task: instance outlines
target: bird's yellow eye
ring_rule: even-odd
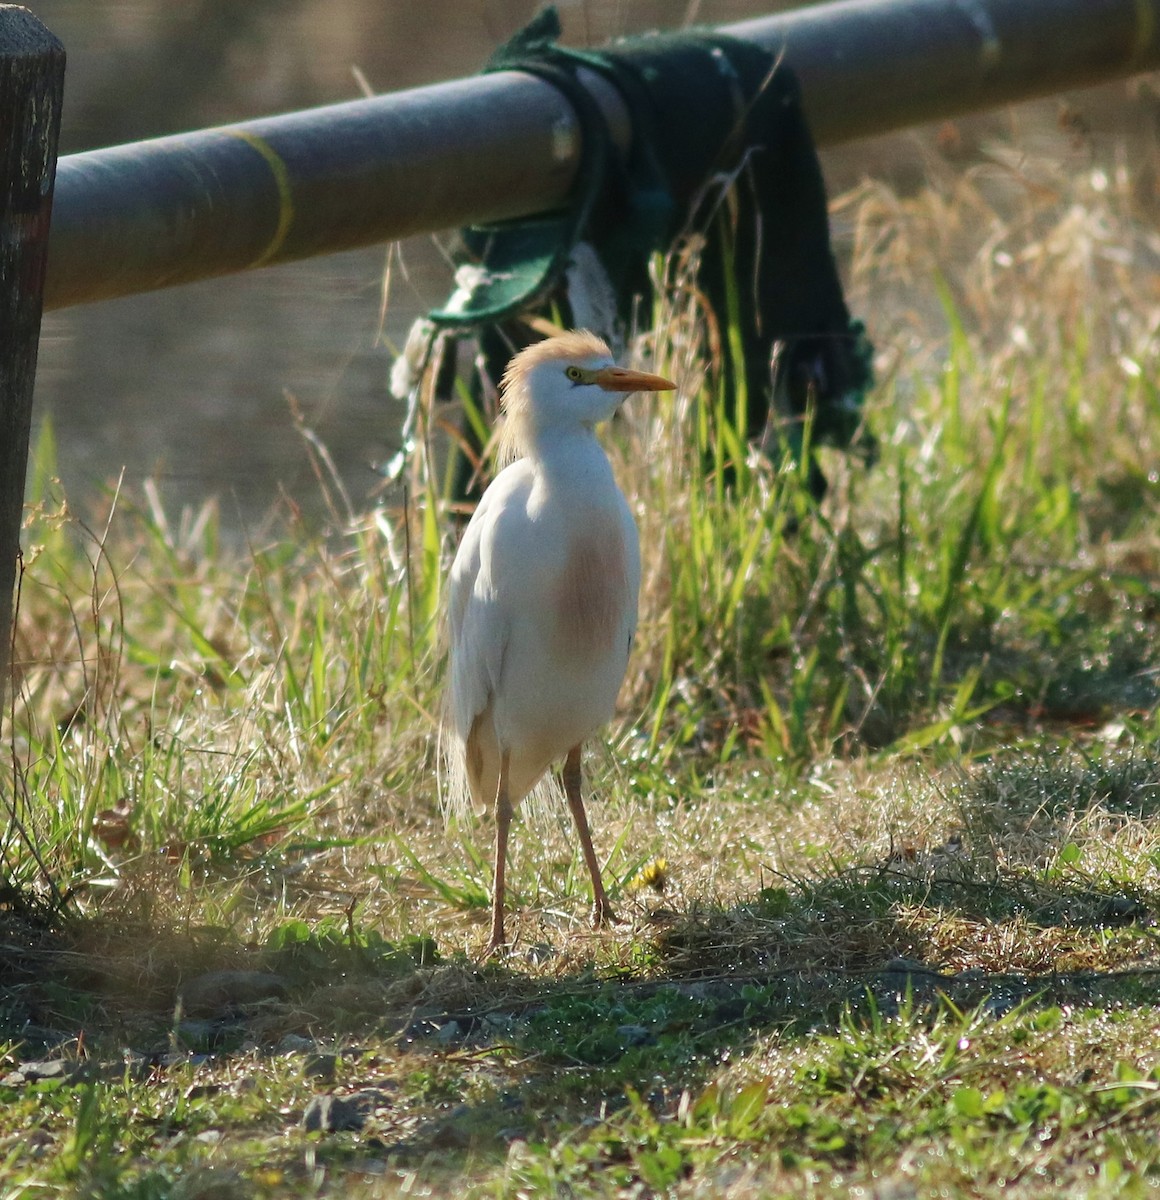
[[[565,373],[566,378],[575,383],[579,383],[584,379],[585,373],[580,367],[572,365],[566,368]]]

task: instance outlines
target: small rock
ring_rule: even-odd
[[[158,1066],[168,1068],[180,1066],[196,1067],[209,1063],[211,1055],[204,1053],[193,1053],[185,1051],[176,1051],[157,1055],[156,1061]]]
[[[929,976],[939,976],[940,972],[924,963],[902,957],[895,957],[888,961],[883,968],[884,973],[894,973],[913,974]]]
[[[219,1021],[203,1020],[182,1020],[173,1028],[173,1036],[176,1042],[192,1051],[203,1053],[222,1048],[230,1043],[232,1034],[235,1041],[238,1036],[238,1030],[234,1027]]]
[[[307,1106],[302,1116],[302,1125],[305,1130],[325,1132],[356,1131],[364,1126],[365,1118],[360,1105],[354,1100],[332,1095],[315,1096]]]
[[[31,1083],[50,1080],[59,1080],[67,1082],[78,1081],[89,1076],[91,1072],[89,1065],[76,1060],[54,1059],[53,1060],[33,1061],[23,1063],[0,1079],[0,1086],[11,1087],[21,1087]]]
[[[29,1021],[19,1026],[18,1040],[26,1050],[39,1054],[43,1062],[66,1056],[70,1051],[76,1052],[76,1034],[36,1025]]]
[[[287,990],[285,980],[272,972],[236,970],[223,970],[205,973],[187,981],[181,986],[180,995],[185,1013],[192,1016],[213,1016],[262,1001],[284,996]]]
[[[187,1048],[195,1053],[216,1054],[224,1052],[238,1053],[244,1039],[245,1026],[239,1018],[211,1021],[179,1022],[173,1031],[170,1049]]]
[[[373,1178],[385,1176],[388,1169],[388,1163],[382,1158],[360,1158],[357,1171],[358,1175],[364,1178]],[[360,1144],[360,1151],[368,1149],[375,1151],[383,1149],[384,1145],[381,1140],[373,1137]]]
[[[243,1200],[251,1194],[247,1184],[232,1168],[207,1167],[193,1169],[190,1173],[177,1181],[171,1194],[174,1200]]]
[[[44,1151],[56,1147],[57,1143],[55,1137],[45,1129],[33,1129],[22,1133],[21,1138],[22,1148],[27,1151],[31,1151],[34,1157],[41,1157]]]
[[[882,1181],[875,1189],[874,1194],[877,1200],[914,1200],[918,1195],[918,1190],[914,1182],[901,1175],[894,1175]]]
[[[896,1020],[900,1015],[903,996],[901,992],[893,989],[888,993],[884,993],[875,990],[874,1000],[879,1016],[886,1020]]]
[[[274,1048],[275,1053],[281,1055],[310,1052],[316,1049],[317,1043],[311,1038],[292,1033],[288,1033],[281,1038]]]
[[[471,1131],[468,1125],[468,1119],[472,1113],[467,1105],[460,1105],[450,1113],[446,1119],[440,1123],[432,1135],[431,1144],[436,1147],[450,1149],[466,1149],[471,1143]]]
[[[440,1026],[435,1036],[435,1040],[442,1045],[449,1045],[461,1039],[462,1035],[461,1028],[459,1022],[453,1019]]]
[[[1015,997],[1002,993],[995,993],[986,999],[982,1006],[982,1011],[988,1016],[994,1019],[999,1019],[1015,1008],[1018,1002]]]
[[[149,1056],[137,1052],[130,1049],[124,1049],[121,1063],[114,1062],[107,1065],[102,1073],[104,1078],[109,1081],[126,1078],[138,1082],[146,1080],[150,1077],[152,1070],[152,1064]]]
[[[303,1066],[303,1073],[306,1077],[319,1079],[325,1082],[331,1082],[335,1079],[338,1059],[337,1055],[329,1053],[315,1053],[307,1056]]]
[[[493,1012],[485,1015],[482,1019],[482,1023],[485,1033],[491,1036],[510,1036],[516,1028],[517,1023],[515,1018],[510,1013],[500,1012]]]
[[[749,1006],[748,1001],[740,997],[735,997],[718,1002],[714,1009],[712,1016],[712,1024],[715,1026],[731,1024],[742,1020],[745,1016]]]
[[[1103,925],[1117,926],[1139,922],[1146,923],[1149,915],[1148,909],[1138,901],[1131,897],[1122,895],[1107,898],[1098,919]]]
[[[394,1098],[390,1091],[379,1088],[364,1088],[351,1095],[350,1100],[358,1105],[360,1110],[364,1113],[378,1109],[384,1109],[393,1105]]]
[[[360,980],[322,986],[301,1001],[303,1011],[314,1015],[321,1021],[333,1020],[334,1014],[343,1013],[354,1015],[376,1015],[392,1006],[392,994],[390,988],[380,980]]]

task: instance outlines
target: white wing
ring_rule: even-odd
[[[641,577],[641,560],[638,529],[626,499],[620,493],[619,498],[619,512],[626,553],[626,580],[628,600],[627,620],[628,619],[627,649],[631,651],[638,623],[639,592]]]
[[[505,526],[526,521],[526,498],[532,483],[531,467],[522,460],[504,469],[487,490],[466,529],[452,565],[449,582],[449,638],[450,648],[449,719],[460,740],[466,738],[476,717],[483,711],[498,687],[510,631],[508,615],[498,593],[493,573],[496,542],[504,540]]]
[[[526,461],[515,462],[500,473],[487,490],[462,537],[450,571],[448,605],[449,669],[440,744],[441,767],[440,790],[446,815],[466,815],[475,800],[486,802],[484,796],[473,797],[466,760],[467,740],[478,717],[486,711],[499,686],[511,632],[510,617],[497,584],[495,557],[502,557],[505,544],[527,523],[527,498],[532,486],[532,469]],[[495,743],[488,730],[483,732],[489,745]],[[484,781],[484,790],[490,790],[490,781]]]

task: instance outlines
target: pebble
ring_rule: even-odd
[[[884,973],[900,973],[921,975],[935,977],[942,977],[939,971],[922,962],[902,957],[895,957],[888,961],[883,969]]]
[[[319,1079],[325,1082],[332,1082],[336,1076],[338,1059],[337,1055],[330,1053],[312,1053],[307,1056],[303,1065],[303,1073],[306,1077]]]
[[[988,1016],[994,1019],[999,1019],[1016,1007],[1019,1002],[1014,996],[1002,993],[995,993],[986,999],[982,1006],[982,1011]]]
[[[365,1117],[361,1106],[356,1100],[332,1095],[323,1095],[312,1098],[304,1111],[301,1124],[305,1130],[324,1132],[357,1131],[364,1127]]]
[[[54,1059],[52,1060],[30,1061],[21,1064],[0,1079],[0,1086],[15,1088],[42,1081],[57,1080],[72,1082],[87,1078],[93,1073],[90,1065],[76,1060]]]
[[[181,1020],[173,1030],[177,1042],[192,1051],[203,1053],[228,1048],[233,1048],[240,1036],[238,1028],[232,1024],[209,1020]]]
[[[461,1028],[459,1022],[453,1019],[440,1026],[435,1034],[435,1040],[442,1045],[449,1045],[460,1040],[462,1036]]]
[[[482,1020],[484,1032],[492,1036],[511,1036],[517,1026],[517,1021],[510,1013],[502,1012],[493,1012],[485,1015]]]
[[[446,1119],[440,1123],[433,1133],[431,1143],[438,1148],[457,1149],[466,1149],[471,1143],[471,1132],[468,1126],[468,1119],[472,1110],[466,1105],[459,1105],[449,1113]]]
[[[315,1050],[317,1045],[314,1039],[293,1033],[288,1033],[282,1037],[274,1047],[274,1053],[281,1055],[288,1055],[298,1053],[307,1053]]]
[[[269,971],[222,970],[205,973],[184,982],[179,991],[184,1012],[191,1016],[217,1016],[223,1012],[284,996],[287,990],[286,981],[280,976]]]

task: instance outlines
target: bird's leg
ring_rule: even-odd
[[[616,920],[604,890],[600,869],[592,843],[589,828],[581,795],[581,749],[578,744],[568,753],[562,772],[562,778],[568,803],[578,831],[585,860],[592,882],[594,903],[593,912],[593,923],[595,927],[606,926]]]
[[[509,774],[510,750],[503,750],[501,759],[495,803],[496,838],[493,883],[491,935],[483,957],[488,958],[505,944],[504,917],[504,900],[507,847],[509,829],[512,816],[512,808],[509,796]]]

